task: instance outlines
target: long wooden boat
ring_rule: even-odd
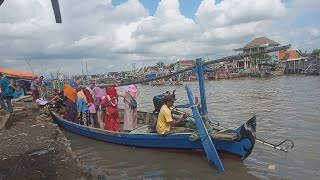
[[[54,121],[60,126],[74,133],[95,139],[117,144],[137,147],[146,148],[159,149],[167,151],[182,152],[203,152],[203,147],[201,141],[201,139],[191,140],[191,136],[196,135],[193,133],[180,133],[168,135],[159,135],[156,133],[142,132],[134,131],[129,133],[123,132],[116,132],[99,129],[73,123],[62,118],[61,116],[54,112],[50,111],[50,113]],[[220,132],[211,133],[212,140],[220,156],[226,156],[238,160],[244,160],[250,155],[255,145],[256,117],[254,116],[240,127],[234,130],[236,134],[236,138],[232,139],[221,139],[220,136],[216,136]],[[152,113],[142,112],[138,112],[138,122],[140,126],[156,122],[156,118]],[[120,110],[119,115],[120,115],[120,119],[123,118],[123,110]]]

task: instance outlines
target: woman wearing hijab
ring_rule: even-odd
[[[88,127],[89,123],[89,109],[87,105],[87,99],[84,93],[83,94],[83,90],[80,90],[77,94],[77,102],[76,100],[77,108],[78,115],[80,118],[80,124],[82,125],[86,124]]]
[[[104,129],[104,123],[106,112],[104,110],[100,109],[99,110],[99,105],[100,105],[102,101],[106,96],[107,95],[105,90],[104,90],[99,87],[94,87],[93,89],[94,97],[95,107],[97,111],[97,117],[100,129]]]
[[[107,90],[107,95],[101,103],[101,105],[106,106],[107,110],[106,116],[105,127],[106,130],[115,131],[119,131],[120,127],[119,113],[118,104],[118,97],[116,89],[113,87],[109,87]]]
[[[95,107],[94,100],[89,90],[87,88],[83,90],[83,92],[86,97],[87,101],[87,105],[89,109],[89,126],[92,127],[96,127],[94,126],[98,123],[96,123],[96,111]]]
[[[75,123],[78,123],[77,113],[76,109],[76,105],[77,91],[68,84],[65,84],[64,87],[63,93],[65,97],[66,115],[65,113],[66,120],[71,121]]]
[[[137,128],[137,108],[134,108],[130,107],[130,103],[132,100],[136,101],[139,94],[139,92],[136,85],[129,85],[127,89],[127,92],[123,93],[120,93],[119,91],[118,95],[119,97],[123,97],[124,99],[125,112],[124,117],[124,125],[123,129],[126,131],[131,131]]]

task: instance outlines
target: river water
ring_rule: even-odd
[[[206,82],[206,92],[209,115],[222,124],[231,127],[238,127],[253,115],[257,114],[257,137],[272,142],[278,143],[287,138],[294,141],[295,147],[288,153],[281,152],[257,143],[251,155],[243,163],[226,159],[222,159],[225,169],[225,173],[219,173],[214,168],[209,166],[205,157],[200,155],[180,154],[128,147],[106,143],[86,138],[67,132],[66,136],[71,142],[72,148],[87,170],[98,179],[211,179],[215,178],[234,179],[319,179],[320,175],[320,83],[320,77],[312,76],[283,76],[269,79],[257,78],[249,78],[233,80],[210,81]],[[177,86],[155,87],[139,85],[141,95],[138,100],[139,110],[148,111],[153,111],[152,97],[167,90],[177,90],[177,104],[184,104],[188,103],[184,87]],[[198,82],[188,82],[196,96],[198,93]],[[268,169],[268,165],[275,165],[275,170]]]

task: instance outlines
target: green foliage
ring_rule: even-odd
[[[165,63],[164,65],[164,62],[160,61],[161,62],[156,63],[156,66],[160,67],[164,67]]]
[[[320,49],[314,49],[311,54],[315,56],[320,56]]]
[[[298,52],[300,55],[300,56],[304,57],[308,56],[307,50],[304,52],[302,52],[299,48]]]

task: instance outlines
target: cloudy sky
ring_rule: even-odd
[[[56,73],[60,67],[62,72],[69,74],[80,74],[85,68],[85,62],[88,62],[88,69],[90,74],[112,71],[131,70],[134,62],[139,67],[152,65],[161,60],[167,63],[182,59],[193,59],[200,57],[212,59],[232,54],[232,49],[242,47],[255,37],[266,36],[282,44],[292,44],[294,49],[311,50],[315,48],[320,48],[320,39],[302,43],[304,41],[320,35],[320,24],[317,17],[320,17],[320,0],[199,0],[92,0],[88,1],[74,0],[60,0],[60,6],[63,24],[56,24],[50,0],[6,0],[0,7],[0,67],[24,71],[31,71],[27,64],[28,60],[34,72],[48,76],[51,72]]]

